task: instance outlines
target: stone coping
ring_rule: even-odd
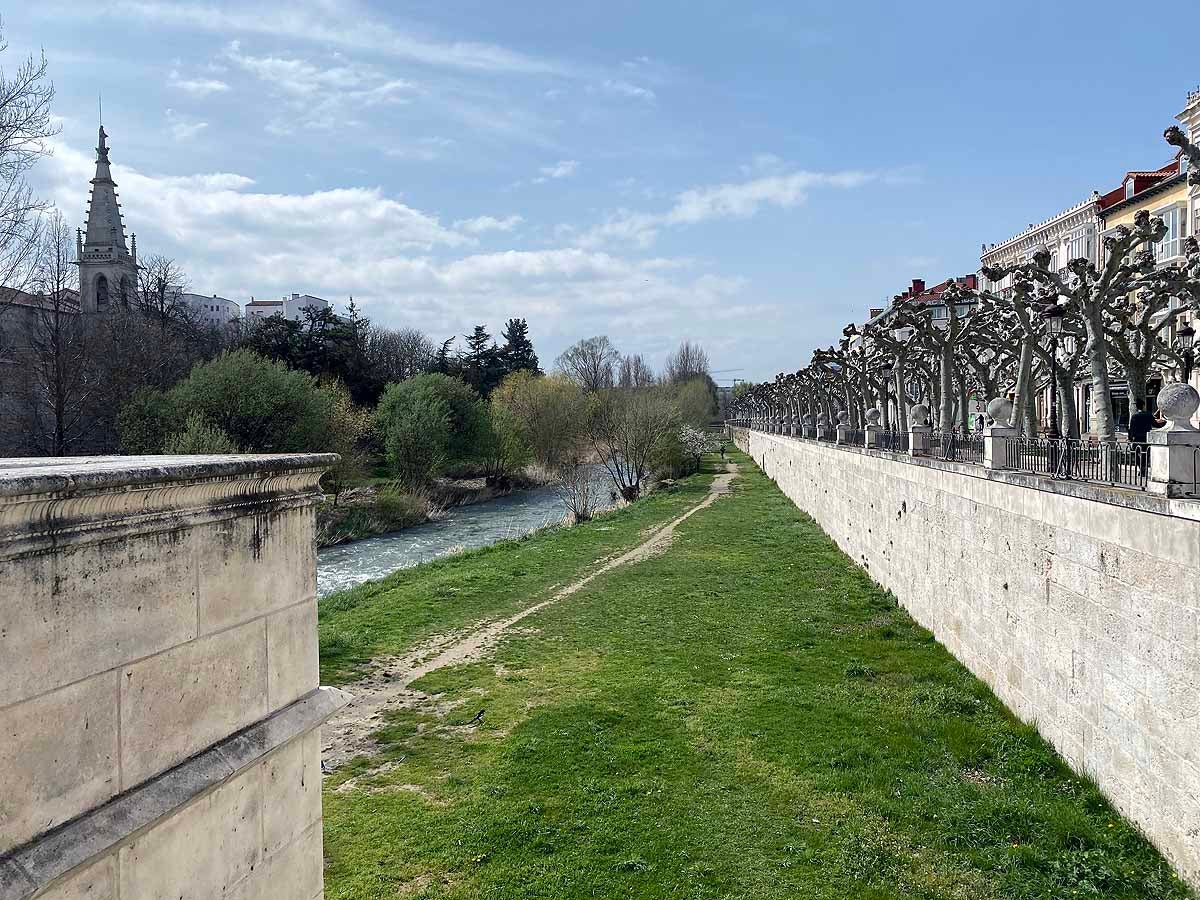
[[[95,457],[13,458],[0,460],[0,498],[49,493],[56,494],[131,488],[212,478],[229,478],[254,474],[269,475],[308,469],[326,469],[338,460],[337,454],[329,453],[286,454],[102,456]]]
[[[316,503],[320,496],[319,481],[324,471],[338,460],[337,454],[312,454],[171,456],[124,456],[64,458],[22,458],[0,461],[0,559],[51,550],[74,544],[177,529],[232,517],[253,515]]]
[[[759,431],[759,435],[778,440],[793,440],[817,447],[875,457],[901,463],[943,470],[970,477],[1002,482],[1032,489],[1158,514],[1200,521],[1200,501],[1167,497],[1147,491],[1067,479],[1056,479],[1045,475],[1002,469],[989,469],[983,466],[891,451]],[[748,431],[752,429],[735,428],[734,431]]]
[[[30,900],[55,881],[139,835],[155,823],[255,765],[274,750],[317,727],[352,699],[349,694],[336,688],[322,687],[270,716],[213,745],[183,763],[15,849],[0,858],[0,900]]]

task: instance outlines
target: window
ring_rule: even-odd
[[[1091,231],[1085,229],[1074,233],[1067,239],[1067,262],[1082,258],[1092,261],[1093,236]]]
[[[1125,185],[1125,198],[1128,199],[1134,197],[1134,189],[1135,181],[1133,178],[1129,178]]]
[[[937,320],[943,320],[948,319],[949,315],[947,307],[943,305],[930,306],[932,319]]]
[[[1179,206],[1173,206],[1166,209],[1157,211],[1156,215],[1160,216],[1167,227],[1167,233],[1161,241],[1154,248],[1156,260],[1162,262],[1180,256],[1182,252],[1182,245],[1181,234],[1183,222],[1182,211]]]
[[[108,308],[109,302],[109,290],[107,278],[102,274],[96,278],[95,288],[96,306],[98,310],[104,310]]]

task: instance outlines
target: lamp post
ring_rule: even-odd
[[[1190,323],[1186,323],[1177,333],[1176,340],[1183,362],[1181,383],[1185,384],[1189,383],[1194,363],[1194,348],[1195,330]]]

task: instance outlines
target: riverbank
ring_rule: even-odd
[[[330,498],[318,505],[316,513],[317,548],[321,549],[399,531],[435,520],[447,509],[487,502],[521,491],[543,486],[547,483],[544,477],[530,471],[513,476],[504,487],[489,485],[484,478],[436,479],[426,490],[406,492],[390,481],[351,488],[341,493],[336,506]]]
[[[1192,896],[1143,837],[1114,812],[1092,784],[1072,774],[1033,729],[1019,724],[989,692],[857,568],[741,454],[733,454],[742,469],[729,494],[680,521],[652,553],[628,555],[706,499],[718,461],[709,458],[707,473],[583,526],[553,531],[425,565],[326,599],[320,611],[322,679],[373,690],[399,679],[405,693],[373,710],[370,750],[325,780],[326,898],[340,900],[409,895],[430,898],[726,897],[900,900],[1092,897],[1162,900]]]

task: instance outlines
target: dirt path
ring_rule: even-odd
[[[728,492],[737,472],[735,463],[727,463],[725,473],[715,476],[709,492],[703,500],[672,521],[654,531],[640,544],[558,591],[550,597],[502,620],[486,623],[470,631],[453,632],[430,639],[403,656],[378,658],[371,663],[368,673],[360,680],[344,687],[355,699],[324,725],[323,768],[333,771],[355,757],[374,750],[371,735],[381,727],[384,712],[391,709],[417,708],[431,703],[429,696],[410,687],[423,676],[444,667],[480,659],[504,633],[531,615],[576,593],[598,577],[619,567],[639,562],[664,552],[669,546],[678,525]]]

